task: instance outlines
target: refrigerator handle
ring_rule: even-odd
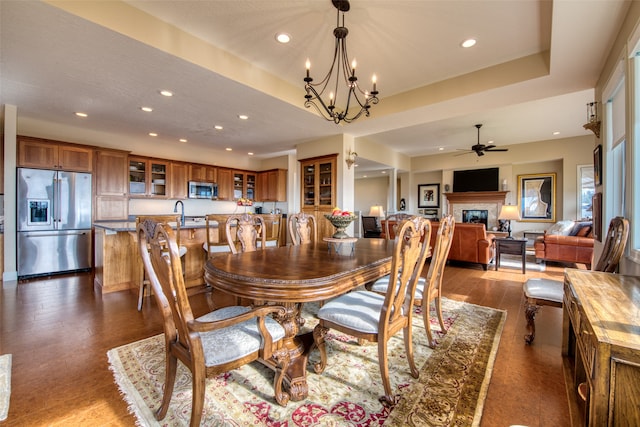
[[[54,178],[55,186],[54,192],[55,196],[54,207],[54,223],[56,223],[56,227],[57,229],[57,225],[60,221],[61,198],[61,196],[60,192],[61,190],[60,181],[61,181],[56,174],[56,178]]]

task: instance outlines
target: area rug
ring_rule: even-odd
[[[375,425],[466,426],[479,425],[483,405],[505,318],[506,312],[446,299],[442,300],[447,334],[442,334],[434,313],[432,330],[437,341],[435,351],[428,347],[421,315],[418,310],[414,319],[414,357],[421,370],[419,379],[412,379],[405,356],[402,334],[398,334],[389,341],[389,366],[391,383],[401,397],[399,404],[390,411],[377,400],[383,392],[378,363],[377,344],[358,345],[355,339],[332,330],[327,336],[328,366],[321,375],[315,374],[312,367],[308,367],[309,396],[305,401],[291,402],[285,407],[278,406],[273,397],[273,373],[257,362],[207,380],[202,426],[264,426],[283,427],[306,426],[371,426]],[[161,401],[164,378],[164,345],[162,334],[109,350],[108,357],[115,379],[139,426],[188,426],[191,406],[191,373],[180,363],[169,414],[158,423],[153,416]],[[306,304],[304,315],[307,320],[304,329],[315,327],[316,304]],[[318,359],[317,351],[311,354],[311,364]]]
[[[0,422],[6,419],[8,415],[11,390],[11,369],[12,355],[10,354],[0,355]]]

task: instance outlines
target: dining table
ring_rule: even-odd
[[[301,308],[304,303],[324,301],[345,293],[390,273],[394,242],[384,239],[359,239],[354,242],[340,246],[322,241],[315,243],[268,248],[256,251],[234,254],[217,254],[208,259],[205,265],[205,282],[214,289],[245,300],[250,300],[253,305],[273,304],[285,307],[285,314],[274,318],[286,329],[283,344],[289,351],[290,361],[285,377],[284,385],[293,401],[303,400],[308,396],[307,365],[309,354],[314,348],[313,332],[299,333],[305,321],[301,314]]]

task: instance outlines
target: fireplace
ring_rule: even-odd
[[[444,193],[447,201],[447,212],[454,216],[455,221],[460,222],[477,222],[485,224],[485,229],[490,230],[497,229],[499,225],[498,217],[501,207],[505,202],[507,191],[498,191],[494,192],[468,192]],[[479,217],[483,220],[478,220],[478,218],[469,219],[465,219],[463,211],[470,211],[472,217]],[[477,211],[486,211],[486,217],[484,212],[479,215],[475,213]]]
[[[469,209],[470,210],[462,210],[462,223],[481,223],[485,225],[485,229],[488,229],[488,210],[474,209],[473,210]]]

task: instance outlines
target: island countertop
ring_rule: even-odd
[[[99,221],[93,223],[94,227],[102,228],[108,231],[119,232],[132,232],[136,231],[136,221]],[[184,225],[179,226],[182,229],[197,229],[206,227],[206,223],[204,219],[200,220],[186,220]],[[209,226],[217,227],[217,222],[212,222]],[[173,223],[169,223],[170,225]]]

